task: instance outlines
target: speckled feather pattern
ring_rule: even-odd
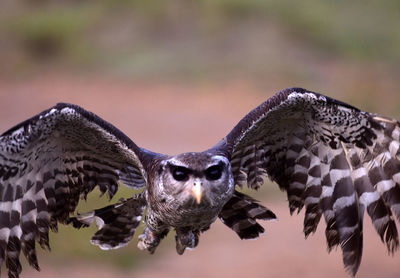
[[[390,253],[398,249],[399,241],[393,213],[399,218],[400,198],[399,178],[400,174],[399,147],[400,127],[397,121],[361,111],[353,107],[319,94],[300,89],[294,88],[279,93],[248,114],[218,146],[230,153],[232,169],[236,182],[240,186],[246,184],[250,187],[256,189],[262,184],[264,175],[278,183],[281,189],[287,192],[291,214],[305,207],[304,232],[307,236],[315,231],[322,215],[327,223],[326,235],[329,251],[338,244],[342,248],[345,267],[353,276],[357,272],[362,256],[362,240],[363,214],[366,209],[378,233]]]
[[[186,153],[173,156],[158,154],[139,147],[120,131],[94,114],[76,105],[61,103],[17,125],[0,136],[0,263],[5,262],[9,277],[18,277],[22,269],[19,259],[21,249],[33,268],[39,269],[35,248],[37,242],[43,248],[49,248],[49,229],[56,231],[58,223],[66,224],[71,223],[78,229],[94,222],[98,223],[99,231],[92,237],[92,243],[104,249],[118,248],[129,243],[142,219],[145,210],[144,231],[139,237],[138,247],[153,253],[160,242],[171,229],[176,230],[176,249],[180,255],[188,248],[197,247],[200,235],[218,218],[242,239],[256,238],[265,230],[257,221],[276,219],[275,215],[260,203],[234,188],[246,185],[254,189],[259,188],[267,177],[276,182],[287,194],[291,213],[305,209],[304,234],[308,236],[315,232],[321,218],[325,219],[328,251],[339,245],[343,252],[343,262],[349,273],[355,275],[361,262],[363,241],[362,233],[364,213],[368,214],[378,234],[391,253],[398,249],[399,241],[395,218],[400,219],[400,126],[398,121],[362,111],[349,105],[317,93],[298,88],[291,88],[279,92],[246,115],[223,140],[208,150],[198,153]],[[97,186],[111,198],[118,188],[120,182],[134,189],[144,188],[142,192],[132,197],[85,214],[73,215],[79,199],[84,198]],[[221,176],[215,181],[205,177],[206,170],[215,165],[222,165]],[[201,203],[197,204],[190,192],[193,184],[201,184],[203,195]],[[185,180],[177,181],[172,174],[175,166],[191,173]]]
[[[10,277],[17,277],[21,270],[19,259],[19,254],[22,249],[32,267],[39,269],[35,248],[36,241],[44,248],[49,249],[49,241],[48,237],[49,229],[56,231],[58,222],[67,223],[70,213],[74,212],[80,197],[85,198],[97,185],[102,193],[108,192],[110,199],[117,190],[119,180],[125,181],[129,185],[137,189],[144,185],[140,163],[133,151],[128,148],[124,142],[97,124],[89,120],[77,110],[75,106],[59,105],[42,113],[31,120],[7,132],[0,137],[0,261],[5,261],[8,268]]]
[[[170,176],[166,168],[169,163],[190,167],[191,170],[197,170],[200,172],[204,169],[222,159],[228,164],[229,162],[225,157],[221,157],[211,152],[204,152],[202,153],[185,153],[172,158],[166,159],[161,163],[162,171],[154,174],[153,178],[149,179],[149,184],[147,192],[148,205],[148,220],[147,224],[155,230],[157,229],[158,222],[162,222],[164,225],[178,228],[190,226],[195,230],[202,230],[210,226],[217,218],[217,216],[226,202],[231,198],[234,188],[234,180],[230,168],[228,167],[218,183],[209,187],[203,184],[206,191],[209,190],[213,192],[208,192],[209,198],[203,198],[202,203],[197,205],[194,199],[190,198],[183,198],[185,187],[179,188],[170,180]],[[202,178],[204,183],[210,182]]]
[[[94,234],[90,242],[104,250],[116,249],[127,245],[131,240],[135,232],[141,221],[146,205],[145,197],[143,193],[134,196],[126,200],[122,199],[118,203],[107,206],[85,214],[78,215],[69,219],[69,222],[76,228],[88,227],[94,222],[95,222],[99,230]]]

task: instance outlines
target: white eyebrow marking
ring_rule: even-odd
[[[223,156],[219,155],[215,155],[211,157],[211,163],[207,164],[207,165],[206,169],[207,168],[218,165],[220,161],[224,162],[225,165],[229,165],[229,162],[227,158]]]
[[[166,160],[166,162],[171,164],[175,166],[179,166],[187,168],[189,168],[189,166],[181,161],[176,159],[177,158],[173,158]]]

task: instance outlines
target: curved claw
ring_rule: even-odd
[[[197,231],[185,231],[177,230],[177,233],[175,237],[176,241],[176,248],[178,255],[182,255],[186,249],[187,248],[189,249],[193,249],[198,245],[199,241],[199,232]]]
[[[169,230],[169,229],[166,230],[159,234],[156,234],[151,231],[147,226],[144,231],[141,235],[138,236],[138,242],[137,247],[141,250],[146,250],[151,254],[153,254],[161,241],[167,234]]]

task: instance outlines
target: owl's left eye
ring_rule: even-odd
[[[187,168],[181,167],[177,167],[172,170],[172,172],[173,178],[178,181],[183,181],[188,179],[188,172],[189,172]]]
[[[209,180],[218,180],[222,175],[223,166],[219,164],[220,165],[215,165],[208,168],[205,172],[206,178]]]

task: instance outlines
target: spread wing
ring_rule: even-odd
[[[61,103],[20,124],[1,135],[0,140],[0,264],[5,260],[10,277],[17,277],[21,271],[19,256],[21,248],[32,267],[39,268],[35,249],[35,241],[45,248],[49,248],[49,229],[57,231],[57,223],[68,223],[70,213],[74,212],[80,197],[85,198],[97,185],[102,193],[108,193],[110,199],[118,189],[118,180],[130,187],[138,189],[146,184],[146,167],[142,163],[148,163],[157,155],[138,147],[120,131],[94,114],[74,105]]]
[[[362,257],[362,232],[363,216],[365,209],[372,220],[373,225],[390,252],[394,252],[399,244],[398,235],[393,214],[400,220],[400,156],[399,147],[400,129],[399,122],[362,111],[346,104],[316,93],[293,87],[280,92],[256,108],[243,118],[233,130],[215,147],[229,156],[236,184],[240,186],[246,184],[250,187],[256,189],[263,183],[263,177],[267,176],[272,180],[277,182],[281,189],[287,191],[290,211],[301,210],[305,205],[304,232],[306,236],[315,231],[322,215],[327,223],[326,236],[329,250],[338,245],[342,248],[345,267],[353,276],[357,271]]]

